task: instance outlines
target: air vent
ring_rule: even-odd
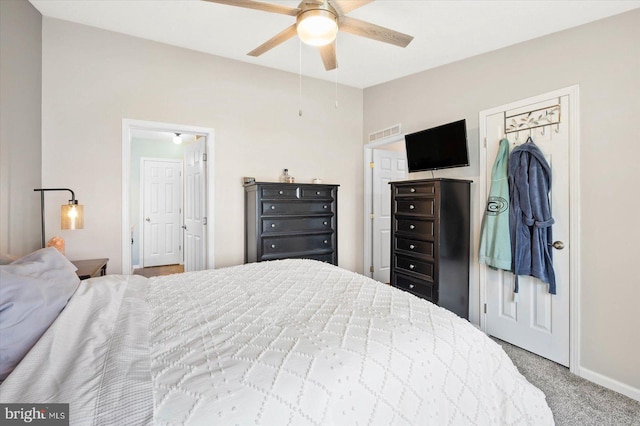
[[[383,139],[393,136],[401,134],[401,124],[397,124],[388,128],[377,131],[369,134],[369,143]]]

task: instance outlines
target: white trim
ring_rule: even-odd
[[[135,129],[170,132],[176,132],[200,135],[206,137],[207,166],[206,187],[207,200],[206,204],[207,210],[206,253],[207,269],[213,269],[215,265],[214,231],[215,227],[214,221],[215,203],[214,167],[215,161],[214,153],[215,139],[215,131],[211,128],[129,119],[122,119],[122,126],[122,235],[122,269],[121,273],[127,275],[132,274],[131,255],[129,210],[130,206],[129,199],[130,168],[131,158],[131,132]]]
[[[640,402],[640,388],[636,388],[624,383],[618,381],[607,376],[603,375],[580,366],[579,376],[587,380],[622,394],[628,397]]]
[[[486,156],[487,151],[484,139],[487,133],[486,124],[487,117],[504,111],[518,108],[531,104],[562,96],[569,96],[569,117],[570,135],[569,148],[570,204],[570,234],[569,238],[570,256],[570,306],[569,345],[570,357],[569,366],[572,373],[577,374],[580,370],[580,254],[580,149],[579,85],[575,85],[479,112],[480,147],[479,200],[486,200],[487,196],[486,185],[488,176],[481,171],[486,170],[487,160]],[[486,279],[487,265],[479,264],[479,271],[480,327],[486,334],[486,316],[483,307],[486,302]],[[479,202],[479,210],[475,213],[480,215],[478,223],[482,223],[484,204]]]
[[[363,275],[373,278],[373,274],[369,268],[373,265],[372,252],[372,227],[371,214],[373,211],[372,199],[373,195],[372,185],[373,187],[372,170],[369,165],[373,160],[373,149],[399,142],[404,140],[404,134],[398,134],[375,141],[364,145],[364,221],[363,219],[364,227]]]

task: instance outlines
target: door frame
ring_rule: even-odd
[[[214,151],[215,141],[215,130],[210,128],[187,125],[130,119],[122,119],[122,227],[121,231],[122,251],[122,275],[129,275],[133,273],[131,260],[130,211],[130,189],[131,135],[133,130],[141,130],[158,131],[174,133],[187,133],[206,137],[207,166],[206,177],[206,210],[207,218],[206,241],[206,269],[213,269],[215,265],[215,258],[214,235],[215,225],[214,221],[215,203],[214,167],[215,163]]]
[[[139,245],[139,256],[141,267],[144,267],[144,241],[145,236],[144,225],[144,208],[145,184],[144,161],[150,161],[179,163],[181,172],[180,178],[181,182],[181,186],[180,190],[181,194],[180,201],[180,215],[179,223],[183,225],[184,197],[184,178],[183,174],[184,166],[184,161],[181,159],[168,158],[140,157],[140,198],[139,202],[140,208],[140,215],[138,225],[140,230],[139,234],[141,243]],[[178,242],[179,246],[183,248],[183,233],[180,231]],[[184,264],[184,250],[180,249],[180,264]]]
[[[490,159],[487,159],[486,134],[487,134],[486,121],[487,117],[504,111],[523,107],[535,103],[563,96],[569,96],[569,215],[570,224],[569,231],[570,262],[569,269],[569,368],[572,373],[580,375],[580,239],[580,158],[579,85],[574,85],[479,112],[479,126],[481,142],[479,157],[480,162],[479,185],[479,200],[486,200],[488,196],[486,186],[490,177],[483,173]],[[487,265],[479,264],[480,311],[480,329],[486,333],[486,314],[482,308],[486,302],[486,285]],[[485,207],[485,203],[478,203],[476,214],[477,223],[482,224]]]
[[[377,140],[364,145],[364,192],[364,221],[363,219],[364,226],[363,275],[373,278],[373,274],[370,269],[373,265],[373,226],[371,216],[373,212],[373,182],[372,171],[370,164],[373,160],[373,150],[380,147],[393,144],[404,140],[405,133],[402,133]]]

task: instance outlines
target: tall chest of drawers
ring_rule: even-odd
[[[245,262],[253,262],[289,258],[308,258],[322,261],[337,265],[338,261],[337,240],[337,219],[338,185],[257,182],[245,185]]]
[[[469,298],[470,199],[470,181],[450,179],[427,179],[422,180],[391,182],[392,223],[391,242],[391,285],[428,300],[451,311],[464,318],[468,318]]]

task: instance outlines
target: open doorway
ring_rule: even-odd
[[[123,120],[123,189],[122,246],[123,274],[131,274],[135,270],[144,275],[207,269],[214,267],[213,246],[213,169],[213,129],[173,124]]]
[[[365,145],[364,153],[365,163],[365,235],[364,258],[364,274],[378,281],[385,283],[389,282],[391,255],[390,257],[391,239],[391,195],[389,182],[407,179],[406,155],[404,143],[404,135],[398,134]]]

